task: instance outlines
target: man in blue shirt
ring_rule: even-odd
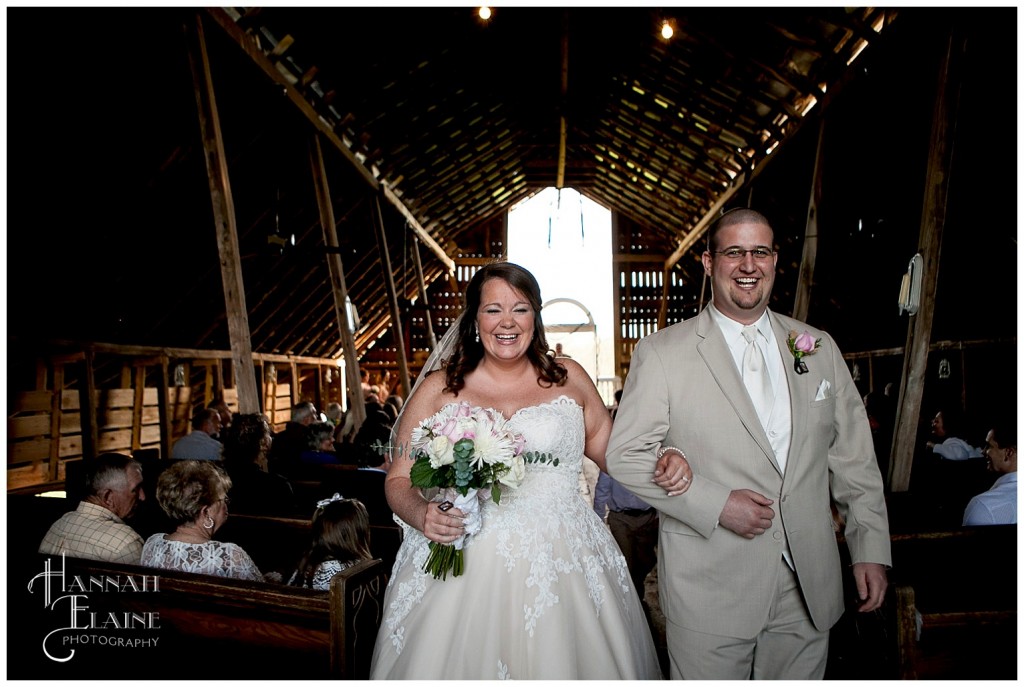
[[[192,430],[189,434],[179,439],[174,445],[171,452],[171,459],[218,460],[222,457],[223,445],[216,437],[221,431],[221,418],[218,410],[207,408],[197,412],[191,422]]]
[[[601,518],[606,520],[612,535],[624,555],[635,587],[650,621],[648,604],[644,601],[645,579],[657,563],[658,519],[657,510],[627,490],[606,473],[600,472],[595,490],[594,510]]]
[[[1016,524],[1017,469],[1016,452],[1016,428],[1011,419],[998,421],[987,434],[984,454],[988,461],[988,468],[1000,475],[991,488],[987,491],[974,497],[969,503],[965,511],[963,525],[983,525]]]

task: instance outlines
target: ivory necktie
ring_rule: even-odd
[[[764,427],[770,415],[773,403],[773,396],[765,358],[757,342],[758,331],[756,325],[747,325],[742,329],[742,334],[747,343],[743,358],[742,378],[761,422]]]

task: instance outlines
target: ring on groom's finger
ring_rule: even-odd
[[[438,505],[439,511],[446,512],[451,509],[454,505],[452,502],[446,500],[442,502]]]
[[[685,476],[683,477],[682,478],[682,482],[687,483],[690,481],[690,478]]]

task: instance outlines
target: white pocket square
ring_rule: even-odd
[[[818,401],[823,400],[830,396],[831,385],[829,381],[824,378],[819,385],[816,394],[814,401]]]

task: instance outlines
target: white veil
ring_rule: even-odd
[[[403,419],[405,411],[416,392],[429,373],[442,368],[444,363],[450,359],[455,349],[462,321],[465,314],[463,311],[453,322],[437,345],[431,353],[416,379],[408,398],[402,403],[402,408],[393,424],[389,441],[392,463],[396,458],[396,450],[400,456],[404,453],[404,449],[397,441],[397,433]]]
[[[455,349],[459,334],[460,326],[465,313],[461,313],[453,322],[435,348],[431,353],[419,374],[410,392],[409,397],[402,403],[402,409],[393,424],[389,439],[388,450],[392,464],[402,457],[412,458],[406,454],[406,447],[401,445],[398,439],[398,432],[406,410],[410,407],[410,402],[418,389],[429,373],[442,368],[444,363],[449,360]],[[436,488],[420,489],[427,501],[435,500],[440,490]],[[413,527],[405,522],[395,513],[393,519],[405,530]],[[404,535],[408,536],[409,532],[404,530]]]

